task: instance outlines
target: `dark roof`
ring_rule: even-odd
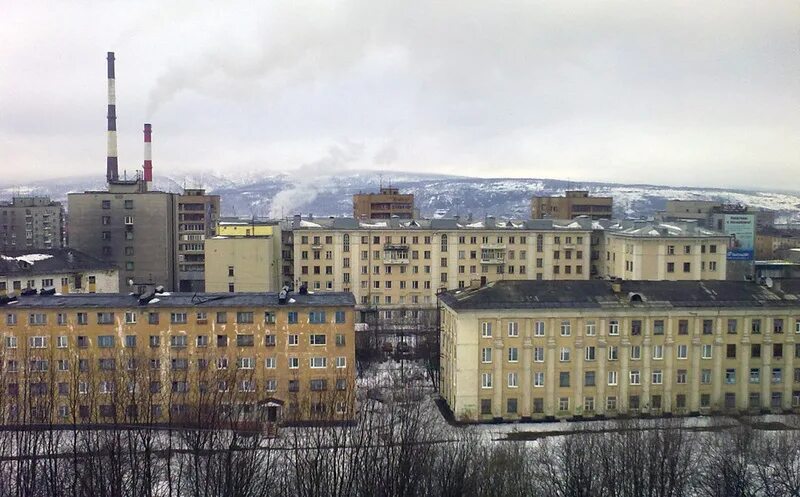
[[[116,269],[115,265],[74,249],[65,248],[61,249],[39,249],[8,251],[0,251],[0,275],[8,277],[23,277],[30,275],[69,273],[103,270],[111,270]],[[36,255],[44,255],[49,257],[43,258]]]
[[[277,293],[168,293],[156,294],[154,299],[140,307],[161,308],[228,307],[232,308],[261,307],[274,307],[279,305]],[[131,308],[140,306],[137,296],[130,294],[70,294],[68,295],[53,295],[19,296],[17,302],[6,304],[4,308],[124,308]],[[302,295],[290,292],[285,307],[295,307],[310,306],[314,307],[333,306],[355,306],[355,298],[351,292],[324,292]]]
[[[477,289],[463,289],[444,293],[440,296],[443,303],[456,310],[570,308],[629,307],[743,307],[789,306],[800,308],[800,282],[783,280],[780,290],[745,281],[622,281],[620,293],[613,292],[612,281],[604,280],[564,281],[544,281],[527,280],[523,281],[498,281]]]

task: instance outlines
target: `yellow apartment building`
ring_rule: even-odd
[[[118,269],[113,263],[101,260],[76,250],[60,248],[22,251],[8,251],[0,252],[0,295],[17,294],[26,289],[51,290],[64,294],[73,293],[116,293],[120,291]]]
[[[439,291],[468,287],[473,282],[484,284],[502,280],[587,280],[590,276],[590,254],[591,220],[557,222],[552,220],[501,221],[490,218],[474,222],[458,219],[361,221],[351,218],[328,218],[316,220],[304,220],[293,228],[293,250],[295,289],[305,283],[311,291],[351,291],[355,296],[357,305],[379,307],[390,313],[392,309],[408,307],[432,307],[436,305],[436,295]]]
[[[694,222],[657,223],[644,221],[624,221],[607,224],[603,231],[602,247],[598,251],[600,258],[600,275],[609,278],[622,278],[628,280],[725,280],[727,275],[727,263],[726,256],[729,239],[728,235],[701,227]]]
[[[441,395],[458,420],[471,421],[547,419],[626,415],[764,412],[800,412],[800,280],[783,281],[780,290],[742,281],[631,281],[615,282],[594,280],[586,281],[499,281],[482,288],[451,291],[441,295]]]
[[[206,256],[205,265],[206,289],[211,292],[262,292],[279,291],[282,287],[282,267],[280,230],[277,238],[271,235],[239,236],[218,236],[205,241]]]
[[[353,418],[355,377],[354,336],[354,299],[350,293],[291,294],[285,299],[274,293],[164,293],[144,296],[91,294],[55,296],[24,296],[15,301],[0,299],[0,414],[7,423],[25,422],[62,424],[177,423],[211,425],[211,418],[222,418],[223,426],[245,421],[349,420]]]
[[[531,201],[531,219],[538,219],[552,218],[557,219],[573,219],[583,215],[594,220],[605,219],[611,219],[613,215],[613,197],[600,197],[590,196],[588,191],[576,190],[567,190],[563,197],[552,196],[540,197],[533,197]]]

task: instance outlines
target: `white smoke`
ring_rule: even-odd
[[[300,207],[314,201],[320,192],[320,186],[324,183],[320,180],[334,174],[360,159],[364,152],[364,144],[347,141],[330,147],[326,156],[315,161],[303,165],[291,173],[294,180],[292,187],[278,193],[272,200],[269,215],[271,219],[276,219],[297,214],[296,210]]]

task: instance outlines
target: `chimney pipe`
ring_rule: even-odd
[[[115,62],[114,52],[107,52],[107,59],[108,95],[107,122],[107,181],[110,183],[118,180],[118,165],[117,148],[115,94],[115,71],[114,60]]]
[[[152,159],[151,136],[152,129],[150,123],[144,123],[144,128],[144,181],[148,183],[152,182]]]

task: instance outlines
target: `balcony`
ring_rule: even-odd
[[[409,260],[408,251],[384,251],[383,260],[384,264],[408,264]]]
[[[387,243],[385,244],[384,245],[384,250],[387,251],[402,251],[407,252],[409,248],[408,244],[399,244]]]
[[[502,243],[484,243],[479,247],[483,250],[498,250],[505,251],[506,249],[506,244]]]
[[[490,249],[482,248],[481,253],[481,264],[505,264],[505,249]]]
[[[311,245],[311,249],[314,250],[322,250],[323,246],[321,243],[312,243]]]

